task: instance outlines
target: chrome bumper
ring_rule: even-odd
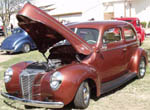
[[[9,95],[10,94],[5,93],[1,93],[1,94],[6,100],[6,101],[10,102],[14,102],[19,103],[25,105],[37,107],[48,108],[63,108],[64,107],[64,103],[62,102],[46,102],[42,101],[30,100],[24,99]]]

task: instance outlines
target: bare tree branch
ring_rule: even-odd
[[[21,9],[20,8],[24,2],[28,1],[26,0],[0,0],[0,18],[2,22],[4,27],[5,34],[7,37],[7,28],[10,22],[11,16],[13,14],[17,12],[19,12],[17,11]]]
[[[0,0],[0,20],[2,21],[4,28],[5,36],[7,36],[7,27],[8,27],[10,23],[11,15],[13,15],[13,14],[18,12],[21,8],[25,2],[30,1],[28,0]],[[49,8],[55,4],[51,4],[49,5],[42,6],[38,7],[45,11],[50,11],[56,9],[54,8]],[[31,1],[33,0],[29,0]]]

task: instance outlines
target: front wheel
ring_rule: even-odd
[[[146,72],[146,65],[144,57],[141,57],[141,58],[138,68],[138,72],[137,76],[139,79],[144,77]]]
[[[74,100],[74,104],[76,108],[84,109],[88,107],[90,99],[90,89],[89,85],[87,81],[83,81],[85,82],[82,82],[77,92]]]

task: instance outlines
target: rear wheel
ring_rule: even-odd
[[[28,53],[30,50],[30,45],[28,44],[24,44],[23,47],[23,51],[24,53]]]
[[[139,71],[137,75],[137,76],[139,79],[144,77],[145,75],[146,69],[146,65],[144,57],[141,57],[141,58],[138,69],[139,69]]]
[[[88,107],[90,99],[90,89],[89,85],[87,81],[83,81],[85,82],[82,82],[77,92],[74,100],[74,104],[76,108],[84,109]]]

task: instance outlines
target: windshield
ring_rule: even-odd
[[[123,20],[130,23],[134,21],[132,20]]]
[[[99,32],[97,29],[89,28],[71,28],[71,30],[84,40],[89,44],[93,44],[97,43]],[[66,45],[70,45],[69,41],[65,39],[65,40],[60,41],[57,43],[53,45],[55,46]]]
[[[72,28],[71,30],[79,36],[89,44],[95,44],[96,43],[98,38],[99,32],[97,29],[89,28]]]
[[[19,28],[14,28],[16,29],[13,29],[12,33],[14,34],[18,33],[22,33],[23,31],[23,30]]]

